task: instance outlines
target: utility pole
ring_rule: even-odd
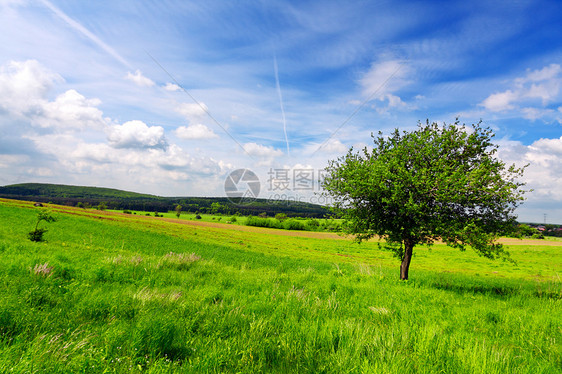
[[[544,223],[546,226],[546,219],[547,215],[548,214],[544,213]]]

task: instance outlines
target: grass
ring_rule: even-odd
[[[36,210],[29,203],[1,200],[0,211],[0,372],[232,372],[437,373],[562,373],[562,294],[560,245],[519,244],[509,246],[517,265],[486,260],[469,251],[462,253],[437,244],[432,250],[416,248],[408,283],[398,280],[398,261],[371,242],[359,245],[319,233],[317,237],[287,236],[270,229],[200,226],[165,221],[159,218],[54,207],[58,221],[47,226],[46,242],[32,243],[26,236],[36,220]]]

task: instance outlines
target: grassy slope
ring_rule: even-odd
[[[376,243],[353,244],[345,240],[282,236],[271,230],[242,231],[165,222],[156,218],[129,216],[65,208],[57,222],[49,225],[45,243],[31,243],[25,234],[32,229],[36,213],[29,203],[0,202],[0,371],[93,372],[139,370],[274,372],[491,372],[562,372],[561,283],[559,276],[561,246],[511,246],[511,252],[519,265],[488,261],[469,251],[462,253],[440,246],[416,250],[409,283],[397,281],[398,263],[388,253],[377,249]],[[47,274],[42,276],[39,265],[45,265]]]

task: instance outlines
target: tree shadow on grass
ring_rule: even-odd
[[[464,282],[459,279],[434,279],[420,282],[423,286],[435,289],[453,292],[459,295],[483,295],[501,299],[521,296],[557,300],[562,299],[562,283],[558,282],[545,282],[536,284],[529,282],[497,283],[477,283],[469,281]]]

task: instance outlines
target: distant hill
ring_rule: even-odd
[[[278,213],[284,213],[288,216],[317,217],[323,217],[330,214],[329,210],[325,207],[315,204],[296,202],[287,203],[286,201],[272,202],[265,199],[258,199],[248,204],[234,204],[225,197],[163,197],[154,195],[138,193],[108,188],[51,184],[29,183],[0,186],[0,197],[13,199],[44,202],[50,202],[63,205],[75,206],[79,203],[88,204],[95,206],[103,202],[111,209],[122,209],[165,212],[173,210],[179,203],[185,211],[209,213],[256,215],[265,212],[269,216],[273,216]]]
[[[0,194],[5,195],[40,196],[70,198],[101,198],[118,199],[123,198],[127,199],[134,198],[140,199],[147,198],[159,198],[154,195],[143,194],[115,189],[98,187],[94,187],[52,184],[28,183],[23,184],[17,184],[0,187]]]

